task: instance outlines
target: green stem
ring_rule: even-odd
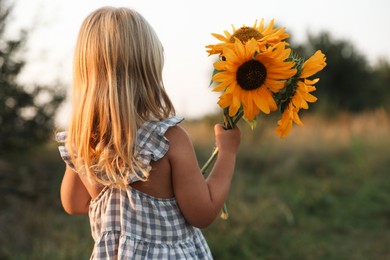
[[[201,173],[204,175],[206,175],[206,172],[209,167],[216,157],[218,153],[218,149],[219,148],[215,147],[210,157],[201,169]]]

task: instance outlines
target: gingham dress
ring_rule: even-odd
[[[141,192],[129,186],[125,191],[106,185],[97,198],[90,202],[89,215],[92,233],[95,243],[91,259],[212,259],[208,245],[200,230],[188,224],[180,211],[175,198],[157,198]],[[149,164],[151,160],[157,161],[163,157],[170,147],[168,141],[164,136],[168,128],[180,123],[183,119],[175,116],[162,121],[148,121],[137,131],[136,154],[140,159]],[[60,153],[65,162],[74,168],[69,159],[69,155],[65,146],[59,146]],[[57,133],[57,141],[66,142],[66,132]],[[129,184],[139,179],[135,175],[130,178]]]

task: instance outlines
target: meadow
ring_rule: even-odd
[[[203,230],[216,259],[390,259],[390,153],[390,114],[380,109],[374,111],[357,114],[342,113],[332,116],[324,116],[309,114],[301,116],[305,126],[295,126],[288,138],[282,139],[274,134],[277,119],[260,117],[254,130],[241,121],[242,144],[239,152],[236,171],[227,203],[229,214],[229,220],[217,219],[211,226]],[[59,189],[63,171],[65,167],[57,152],[57,144],[51,142],[44,146],[16,154],[9,154],[0,160],[0,259],[88,259],[93,245],[87,216],[69,216],[62,210],[59,199]],[[221,120],[219,116],[208,116],[198,120],[190,120],[183,123],[192,138],[201,165],[206,161],[213,148],[213,125]]]

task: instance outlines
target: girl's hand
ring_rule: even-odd
[[[224,129],[222,124],[216,124],[214,128],[216,144],[217,149],[218,147],[219,153],[230,153],[235,155],[237,152],[240,144],[241,136],[240,129],[236,126],[232,129],[227,129],[229,130]]]

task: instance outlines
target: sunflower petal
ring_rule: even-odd
[[[224,33],[226,37],[226,42],[230,41],[231,36],[232,36],[229,32],[225,30]]]
[[[298,81],[297,86],[298,84],[297,92],[302,98],[303,99],[308,102],[313,103],[317,101],[317,98],[309,93],[315,90],[315,87],[309,86],[308,86],[304,83],[302,81]],[[301,105],[300,107],[306,109],[308,108],[308,105],[306,104],[307,105],[306,107]]]
[[[319,82],[319,80],[321,79],[317,78],[312,80],[306,79],[304,79],[304,83],[307,85],[313,85]]]
[[[245,59],[247,60],[251,59],[258,50],[258,42],[253,38],[247,42],[245,46]]]
[[[254,102],[252,98],[252,92],[250,91],[244,91],[243,90],[242,95],[244,110],[244,116],[250,121],[252,121],[256,115],[256,112]]]
[[[285,81],[275,80],[274,80],[270,78],[266,78],[264,85],[266,85],[271,91],[275,93],[279,92],[282,88],[284,88],[286,84]]]
[[[282,117],[278,122],[278,126],[275,130],[275,133],[279,135],[280,135],[281,138],[285,138],[291,130],[292,128],[292,120],[290,114],[293,113],[289,110],[291,109],[287,109],[283,112]]]
[[[234,79],[230,84],[229,88],[227,88],[225,92],[229,94],[236,95],[240,95],[239,93],[240,89],[241,88],[237,87],[237,83]]]
[[[317,51],[316,51],[314,55],[312,55],[308,60],[307,59],[303,65],[303,68],[301,73],[300,78],[306,78],[311,76],[322,70],[326,65],[326,58],[324,54],[319,50]]]
[[[241,105],[240,98],[236,96],[238,95],[233,95],[232,98],[232,102],[229,108],[229,116],[233,117],[234,116],[236,115]]]
[[[228,42],[228,39],[222,35],[220,34],[214,33],[212,33],[210,34],[219,40],[223,42]]]
[[[214,87],[213,90],[215,92],[221,92],[225,90],[229,85],[230,83],[226,81],[224,81]]]
[[[253,100],[255,104],[263,113],[268,114],[269,114],[271,110],[275,110],[277,107],[277,106],[271,94],[268,89],[264,86],[260,87],[255,95],[253,95]]]
[[[242,44],[242,42],[238,39],[236,39],[234,43],[235,51],[237,56],[240,57],[245,57],[245,53],[246,53],[244,44]]]
[[[212,80],[216,82],[222,82],[226,80],[229,80],[231,72],[224,71],[220,71],[222,72],[219,72],[214,75],[213,74]]]
[[[213,64],[213,65],[215,69],[219,71],[222,71],[226,70],[227,63],[224,61],[218,61]]]
[[[224,94],[222,94],[219,98],[218,104],[221,108],[225,109],[223,108],[229,107],[229,106],[232,102],[232,95]]]
[[[299,109],[295,111],[293,111],[293,119],[294,123],[295,123],[302,126],[303,124],[303,123],[300,119],[298,113]]]

